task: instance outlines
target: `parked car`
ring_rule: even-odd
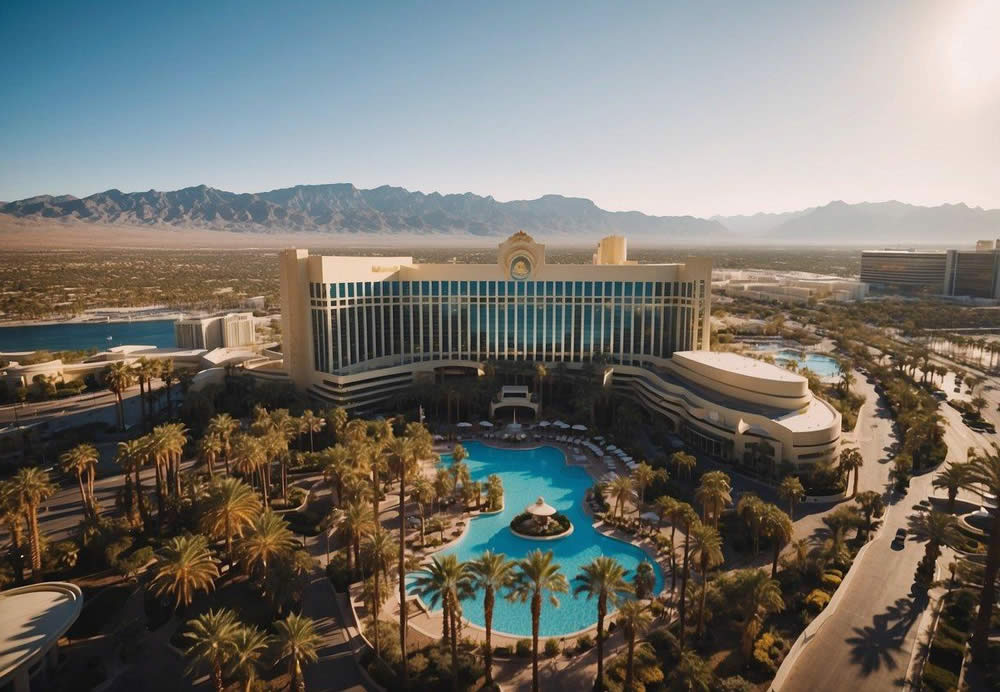
[[[895,549],[902,550],[904,546],[907,533],[906,529],[901,528],[897,530],[897,531],[891,545]]]

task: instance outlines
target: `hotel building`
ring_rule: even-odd
[[[1000,298],[1000,247],[995,247],[993,241],[979,241],[975,251],[967,250],[880,250],[862,251],[860,281],[884,291],[898,291],[902,293],[922,293],[931,295],[954,296],[995,300]]]
[[[415,264],[410,257],[325,257],[294,249],[281,252],[280,269],[284,368],[296,386],[328,405],[339,405],[355,412],[378,410],[421,375],[478,374],[487,360],[523,360],[565,364],[570,370],[599,356],[606,364],[605,383],[671,421],[671,426],[697,447],[723,458],[744,458],[752,443],[766,439],[776,451],[775,458],[797,464],[833,457],[839,440],[840,418],[835,410],[811,396],[804,378],[766,363],[730,354],[709,353],[711,260],[697,257],[682,264],[637,264],[627,259],[626,239],[613,236],[602,240],[591,265],[546,263],[545,247],[521,231],[499,245],[496,264]]]
[[[219,348],[234,348],[254,345],[256,340],[254,315],[250,312],[241,312],[197,318],[180,319],[174,322],[175,342],[178,348],[211,350]]]

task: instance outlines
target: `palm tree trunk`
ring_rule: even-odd
[[[402,684],[404,689],[408,688],[407,633],[407,611],[405,581],[405,551],[406,529],[406,506],[405,495],[406,473],[406,459],[400,459],[400,479],[399,502],[400,529],[398,559],[399,613],[399,631],[401,654],[401,662]]]
[[[458,620],[459,618],[457,602],[453,602],[451,612],[451,632],[450,639],[453,689],[457,692],[458,688]]]
[[[776,576],[777,569],[779,556],[781,547],[776,539],[775,543],[772,564],[772,568],[771,577],[773,580]]]
[[[539,692],[538,663],[538,645],[540,621],[541,601],[541,595],[537,590],[532,599],[531,607],[532,625],[532,692]]]
[[[994,508],[992,532],[984,575],[984,585],[981,592],[980,605],[973,631],[972,646],[973,658],[979,662],[984,663],[989,660],[989,638],[993,606],[996,600],[995,591],[995,584],[1000,563],[1000,510]]]
[[[683,652],[685,645],[686,605],[686,590],[689,574],[689,538],[690,524],[685,527],[685,534],[684,549],[679,608],[679,615],[680,629],[679,634],[680,648]]]
[[[624,689],[628,692],[633,691],[634,665],[635,635],[634,631],[630,630],[628,640],[626,670],[626,677]]]
[[[41,551],[39,529],[37,515],[38,509],[36,505],[32,504],[27,504],[27,509],[29,532],[30,553],[32,568],[32,577],[36,579],[41,568]]]
[[[89,517],[93,517],[93,514],[84,482],[82,472],[78,471],[78,481],[81,500],[84,510],[85,515]]]
[[[675,546],[674,540],[675,536],[676,526],[672,522],[671,527],[671,553],[670,557],[671,567],[671,595],[674,595],[676,584],[676,555],[673,546]]]
[[[136,501],[138,512],[144,528],[148,530],[149,520],[147,509],[144,502],[140,473],[140,467],[137,462],[134,467],[134,485],[136,496]]]
[[[605,684],[604,681],[604,622],[606,615],[606,597],[603,592],[599,595],[598,602],[597,641],[597,659],[598,667],[597,678],[595,682],[595,689],[598,692],[603,692]]]
[[[703,632],[704,620],[704,614],[707,595],[707,575],[704,570],[701,570],[702,580],[702,587],[699,604],[698,619],[696,631],[696,638],[700,640]]]
[[[165,512],[165,508],[163,490],[163,470],[161,464],[157,461],[155,474],[156,480],[157,510],[158,510],[157,519],[157,534],[162,536],[163,532],[163,521]]]
[[[493,662],[492,639],[492,624],[495,596],[492,588],[487,587],[484,597],[484,610],[486,637],[485,659],[486,658],[485,678],[487,686],[493,685],[493,675],[492,668]]]
[[[216,662],[213,666],[212,678],[214,687],[216,692],[224,692],[223,672],[220,664]]]
[[[381,654],[378,621],[378,612],[380,609],[380,584],[379,577],[380,569],[376,558],[376,564],[373,565],[373,609],[372,613],[373,619],[373,641],[375,653],[378,658]],[[375,528],[376,534],[380,531],[377,523]]]
[[[125,423],[123,401],[122,392],[115,392],[117,400],[117,410],[119,426],[121,432],[125,432]]]

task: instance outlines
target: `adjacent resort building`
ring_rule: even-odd
[[[992,300],[1000,300],[1000,240],[994,241],[978,241],[975,250],[878,250],[862,251],[860,280],[879,290]]]
[[[840,414],[811,394],[805,378],[773,365],[730,353],[710,352],[711,259],[694,257],[682,264],[639,264],[628,260],[626,238],[611,236],[602,240],[590,264],[547,264],[545,247],[521,231],[499,245],[496,264],[415,264],[411,257],[310,256],[305,249],[283,250],[280,269],[284,368],[295,385],[319,401],[360,413],[387,408],[395,395],[423,378],[481,375],[487,361],[522,360],[579,368],[589,361],[603,366],[603,383],[644,406],[696,448],[724,459],[755,464],[764,442],[774,450],[769,463],[787,462],[797,468],[834,457],[840,438]]]

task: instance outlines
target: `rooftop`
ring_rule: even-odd
[[[730,352],[692,351],[676,352],[674,358],[680,360],[686,360],[734,373],[774,382],[806,382],[804,377],[778,366],[759,360]]]
[[[37,655],[43,653],[61,637],[75,621],[81,612],[83,599],[79,588],[72,584],[60,582],[48,582],[0,592],[0,610],[3,614],[0,624],[0,687],[6,682],[8,675]]]

